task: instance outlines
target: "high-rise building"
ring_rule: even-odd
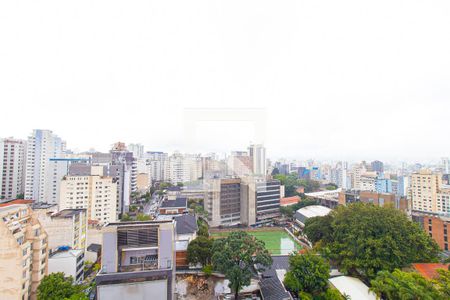
[[[204,207],[208,214],[208,222],[212,228],[222,225],[228,226],[242,223],[241,222],[241,179],[209,179],[205,181],[205,186]]]
[[[426,212],[442,214],[450,214],[450,187],[442,185],[442,174],[436,173],[427,170],[423,170],[411,175],[411,181],[409,194],[409,198],[411,199],[413,211]]]
[[[149,169],[149,172],[152,182],[161,182],[167,180],[168,176],[168,154],[163,152],[158,152],[154,151],[152,152],[146,152],[145,156],[147,165]]]
[[[96,221],[101,224],[103,224],[116,221],[118,216],[117,203],[117,186],[112,177],[96,175],[91,175],[89,176],[67,176],[61,181],[60,198],[60,202],[59,206],[60,210],[71,209],[86,209],[88,219]]]
[[[115,182],[117,183],[118,203],[118,211],[122,214],[128,212],[131,200],[131,193],[137,192],[137,177],[138,173],[137,166],[137,159],[133,157],[133,153],[128,151],[122,143],[116,143],[110,152],[112,157],[111,164],[105,175],[113,177]]]
[[[380,174],[384,172],[384,166],[383,162],[376,160],[372,162],[371,163],[371,170],[374,172],[378,172],[376,173]]]
[[[36,299],[37,288],[44,276],[48,274],[48,250],[47,235],[31,208],[24,204],[14,204],[13,202],[1,205],[0,212],[0,299]]]
[[[62,170],[58,165],[58,161],[52,161],[51,159],[63,157],[66,149],[65,142],[49,130],[34,130],[32,134],[28,139],[27,148],[25,190],[25,199],[31,199],[39,202],[58,203],[59,189],[59,184],[63,175],[66,170]]]
[[[140,159],[144,157],[144,146],[141,144],[129,144],[127,149],[133,153],[133,157],[137,159]]]
[[[444,157],[443,159],[442,157],[442,167],[444,174],[450,174],[450,161],[448,157]]]
[[[10,138],[5,139],[0,139],[0,199],[5,199],[7,200],[14,199],[24,193],[25,177],[26,141]]]
[[[253,165],[253,173],[256,175],[260,175],[265,176],[266,174],[267,168],[266,155],[266,151],[264,146],[260,144],[254,144],[249,146],[249,154],[252,159]]]
[[[174,299],[176,250],[175,245],[175,221],[145,221],[143,222],[129,222],[111,223],[103,228],[102,266],[100,272],[96,277],[96,295],[98,300],[142,299],[145,294],[145,299],[153,299],[170,300]]]
[[[228,170],[227,174],[233,176],[247,176],[253,174],[253,158],[249,156],[247,152],[241,151],[235,151],[231,153],[231,154],[228,158]]]
[[[267,180],[263,178],[248,177],[243,179],[241,186],[241,223],[249,226],[254,225],[263,225],[272,222],[274,218],[280,217],[280,181],[276,180]]]

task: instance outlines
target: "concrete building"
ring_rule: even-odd
[[[57,161],[51,161],[52,158],[63,158],[66,148],[65,142],[50,130],[34,130],[32,134],[28,139],[27,147],[26,164],[25,193],[25,199],[31,199],[39,202],[54,203],[58,203],[59,189],[59,185],[62,175],[62,170],[58,166]]]
[[[439,246],[441,250],[449,251],[448,229],[450,229],[450,218],[437,215],[438,214],[426,214],[422,213],[414,212],[412,216],[413,220],[419,224],[429,235],[429,236],[433,238]]]
[[[33,212],[30,207],[24,204],[4,204],[0,208],[0,299],[8,300],[27,299],[36,299],[36,293],[38,285],[44,276],[48,274],[48,251],[47,234],[43,229],[37,217]]]
[[[118,216],[117,203],[117,185],[113,182],[113,178],[105,176],[93,175],[88,176],[67,176],[61,181],[60,202],[59,210],[72,209],[86,209],[88,220],[94,220],[101,224],[103,224],[116,221]]]
[[[239,224],[241,223],[241,179],[235,178],[229,179],[212,179],[205,181],[205,187],[204,208],[208,213],[208,222],[211,227],[216,227],[222,225],[227,226]]]
[[[241,223],[249,226],[266,224],[272,222],[275,218],[280,217],[280,180],[268,180],[263,178],[247,177],[242,180],[241,187]]]
[[[48,274],[62,272],[64,273],[66,277],[71,276],[76,284],[82,283],[84,279],[85,250],[79,250],[62,247],[56,251],[52,252],[49,256],[48,263]]]
[[[112,150],[110,151],[111,155],[111,164],[105,175],[113,177],[117,185],[118,204],[117,207],[120,214],[128,213],[131,200],[130,197],[131,193],[137,192],[137,159],[133,157],[133,153],[126,150],[126,147],[119,142],[115,144]]]
[[[151,184],[151,179],[148,173],[139,173],[137,176],[137,190],[144,193],[150,190]]]
[[[263,145],[259,144],[254,144],[249,146],[248,151],[249,149],[249,156],[252,158],[253,172],[256,175],[260,175],[265,176],[267,172],[266,151],[265,147]]]
[[[145,156],[147,165],[148,166],[151,179],[153,182],[157,182],[166,181],[168,177],[168,154],[163,152],[152,151],[154,152],[146,152]]]
[[[144,146],[141,144],[129,144],[127,149],[133,153],[133,157],[137,159],[140,159],[144,157]]]
[[[26,141],[12,138],[7,138],[5,139],[0,139],[0,199],[6,199],[8,200],[17,198],[20,195],[24,193],[25,181],[25,171],[26,149]]]
[[[411,180],[409,197],[412,203],[412,210],[415,211],[427,212],[436,213],[442,212],[442,206],[438,209],[438,195],[442,186],[442,174],[435,174],[427,170],[423,170],[418,172],[411,175]]]
[[[119,300],[123,299],[134,300],[142,300],[145,294],[145,299],[153,299],[170,300],[174,299],[175,273],[175,221],[169,221],[157,222],[151,221],[131,222],[109,223],[104,229],[103,237],[102,262],[101,272],[96,276],[96,284],[97,300]]]
[[[249,156],[247,152],[239,151],[235,151],[230,154],[232,155],[228,157],[227,162],[227,174],[231,176],[237,176],[239,177],[251,175],[253,172],[253,158]]]
[[[376,160],[371,162],[371,169],[372,171],[377,173],[378,174],[382,174],[384,171],[384,166],[383,162]]]
[[[48,247],[51,251],[55,251],[60,247],[67,246],[73,249],[85,250],[87,246],[87,229],[88,221],[86,211],[86,209],[65,209],[58,211],[55,205],[48,207],[41,205],[38,206],[34,205],[32,207],[38,218],[42,226],[49,236]]]

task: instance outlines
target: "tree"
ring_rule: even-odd
[[[439,269],[437,271],[440,276],[433,281],[445,299],[450,299],[450,271],[448,270]]]
[[[73,285],[73,277],[64,278],[64,273],[60,272],[58,273],[53,273],[44,277],[38,287],[37,294],[37,300],[53,300],[70,299],[87,300],[88,298],[83,291],[87,288],[83,285]]]
[[[211,264],[211,260],[213,244],[213,240],[207,237],[203,236],[198,236],[196,239],[189,243],[187,250],[187,259],[190,264],[196,264],[200,263],[203,266],[207,266],[205,265]]]
[[[392,272],[384,271],[379,272],[376,278],[371,281],[371,290],[379,297],[383,299],[407,299],[416,300],[414,299],[433,300],[448,299],[443,296],[433,285],[431,281],[429,281],[420,275],[421,274],[404,272],[397,269]]]
[[[304,233],[313,245],[321,240],[329,240],[332,233],[332,229],[331,225],[332,219],[333,221],[331,214],[323,217],[316,217],[310,218],[305,221],[305,226],[303,230]]]
[[[221,239],[216,239],[213,244],[213,250],[212,263],[216,270],[224,274],[226,278],[230,281],[229,287],[235,292],[235,299],[238,299],[238,294],[242,287],[250,284],[252,273],[252,269],[254,265],[259,264],[261,272],[262,271],[273,263],[270,255],[263,242],[243,231],[236,231],[231,233],[228,237]]]
[[[140,214],[137,214],[136,219],[138,221],[148,221],[152,219],[150,216],[142,213],[138,213]]]
[[[285,186],[285,195],[288,197],[296,195],[296,190],[298,186],[298,180],[296,175],[291,174],[289,175],[278,174],[273,176],[275,180],[276,179],[279,180],[281,184]]]
[[[199,218],[197,221],[198,228],[197,233],[198,237],[199,236],[209,237],[209,229],[207,223],[203,220]]]
[[[290,256],[289,261],[290,268],[285,277],[284,283],[287,289],[296,293],[303,292],[312,295],[319,295],[327,290],[330,266],[323,258],[315,254],[309,252],[305,254],[298,254]]]
[[[133,220],[131,216],[128,214],[126,213],[122,215],[121,220],[122,221],[131,221]]]
[[[272,175],[276,175],[280,174],[279,169],[278,168],[274,168],[272,171],[271,175],[274,176]]]
[[[391,207],[381,207],[363,203],[357,203],[347,206],[339,206],[330,214],[331,222],[320,220],[312,221],[306,224],[305,231],[316,242],[320,238],[321,252],[339,266],[342,271],[367,279],[373,279],[380,270],[392,271],[397,268],[401,268],[409,265],[413,262],[429,262],[436,261],[439,248],[435,242],[416,224],[409,220],[405,214]],[[322,229],[315,223],[322,221],[327,224],[325,234],[322,233]]]

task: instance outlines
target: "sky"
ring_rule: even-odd
[[[26,138],[34,128],[50,129],[67,141],[68,147],[80,151],[92,148],[106,152],[115,141],[144,144],[147,150],[194,152],[222,152],[245,149],[249,143],[265,143],[269,157],[336,159],[424,160],[450,156],[449,120],[450,114],[450,1],[417,0],[341,1],[268,0],[140,1],[95,0],[51,1],[0,1],[0,137]]]

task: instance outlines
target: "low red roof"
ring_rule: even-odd
[[[0,207],[11,206],[9,205],[20,204],[31,204],[35,201],[31,200],[17,199],[13,200],[6,202],[0,204]]]
[[[448,268],[450,264],[430,263],[415,263],[417,264],[413,264],[413,266],[416,270],[419,273],[424,277],[428,279],[432,279],[438,276],[437,270],[439,269],[443,269],[448,270]]]
[[[291,205],[296,204],[300,201],[300,197],[298,196],[291,196],[293,197],[289,197],[281,198],[280,201],[280,205],[283,206],[287,206]]]

